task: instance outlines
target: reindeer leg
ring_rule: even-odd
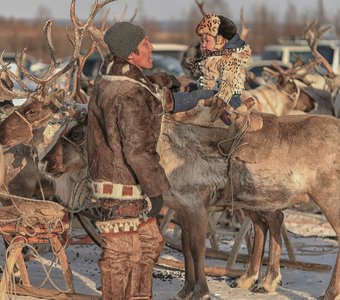
[[[335,266],[333,271],[331,280],[327,289],[324,295],[319,297],[318,296],[318,300],[336,300],[340,299],[340,254],[338,251],[338,255],[337,257]],[[337,234],[338,240],[339,242],[340,237],[340,233],[338,230]],[[339,250],[340,248],[340,241],[338,244]]]
[[[193,294],[191,299],[196,300],[206,299],[210,299],[209,294],[209,290],[206,279],[205,270],[205,244],[207,233],[208,219],[208,215],[207,211],[203,207],[198,211],[193,212],[190,216],[191,225],[190,227],[191,231],[190,238],[190,246],[192,257],[194,262],[195,270],[195,286]]]
[[[282,250],[282,246],[281,229],[284,217],[282,211],[278,210],[273,212],[263,212],[262,216],[266,221],[268,225],[270,233],[269,248],[269,255],[268,264],[265,276],[261,282],[253,291],[259,293],[274,293],[276,289],[278,284],[281,284],[280,262],[280,258]]]
[[[241,277],[231,284],[231,287],[245,288],[247,289],[254,285],[258,279],[261,265],[264,253],[264,249],[266,237],[267,232],[268,228],[261,218],[261,215],[257,212],[248,210],[244,210],[246,214],[250,217],[253,223],[254,229],[254,241],[249,263],[248,267],[245,273]]]
[[[185,280],[184,285],[182,289],[173,300],[178,299],[178,300],[187,299],[192,293],[194,289],[195,283],[195,274],[194,263],[190,248],[190,226],[191,225],[187,224],[188,219],[185,213],[184,215],[180,212],[178,212],[178,217],[181,224],[182,230],[182,249],[184,257],[185,269]]]
[[[338,241],[338,253],[336,261],[330,282],[324,295],[318,298],[318,300],[336,300],[340,299],[340,202],[337,195],[335,195],[335,198],[327,197],[327,195],[321,199],[321,193],[319,189],[318,194],[319,198],[315,201],[323,212],[328,221],[333,228],[336,233]],[[322,199],[328,199],[329,202],[325,201]],[[332,189],[329,186],[327,191]]]

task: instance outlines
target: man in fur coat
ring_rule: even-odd
[[[141,71],[152,67],[152,46],[143,28],[127,22],[117,22],[107,30],[104,39],[110,50],[97,76],[89,104],[88,121],[88,159],[89,171],[92,181],[94,194],[102,206],[102,220],[97,223],[102,239],[102,254],[99,262],[102,278],[103,300],[152,299],[152,276],[153,268],[163,248],[164,240],[158,226],[156,218],[163,204],[163,195],[169,192],[170,187],[164,171],[160,165],[156,147],[160,131],[163,110],[162,101],[162,92]]]

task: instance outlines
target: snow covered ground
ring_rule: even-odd
[[[240,299],[251,299],[258,300],[262,299],[295,300],[307,300],[315,299],[322,294],[328,285],[331,275],[331,271],[325,273],[296,270],[285,268],[281,268],[283,283],[278,289],[276,293],[267,295],[259,294],[255,294],[248,290],[234,289],[230,288],[229,285],[233,279],[228,277],[208,277],[208,282],[212,300],[223,299],[233,300]],[[100,253],[100,248],[92,243],[86,243],[87,239],[80,239],[86,234],[79,228],[75,228],[73,238],[80,241],[67,247],[67,253],[73,274],[74,278],[76,292],[89,295],[100,295],[96,288],[100,285],[100,272],[97,263]],[[296,256],[298,261],[319,263],[334,266],[337,252],[337,242],[333,239],[326,239],[314,237],[307,237],[292,235],[292,239]],[[183,285],[184,279],[184,273],[179,271],[171,271],[160,267],[156,267],[154,273],[154,300],[165,300],[170,299],[176,295]],[[32,284],[36,286],[40,285],[46,277],[38,258],[32,258],[27,264]],[[54,279],[54,284],[61,289],[65,289],[60,269],[54,266],[50,277]],[[181,253],[166,246],[161,257],[167,258],[183,259]],[[46,250],[41,256],[41,261],[47,267],[51,264],[52,254]],[[207,259],[206,261],[207,265],[224,267],[226,262],[221,260]],[[231,237],[224,240],[220,247],[227,251],[232,245],[233,239]],[[4,258],[5,248],[1,243],[0,256],[0,265],[4,266]],[[246,265],[237,263],[234,268],[244,269]],[[31,297],[17,297],[17,299],[36,299]],[[246,246],[242,245],[241,252],[246,253]],[[284,248],[283,258],[287,258],[286,248]],[[51,289],[53,287],[50,283],[44,286]]]

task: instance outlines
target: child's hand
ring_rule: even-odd
[[[214,122],[217,118],[221,116],[227,106],[227,103],[226,103],[221,99],[217,97],[213,97],[210,113],[211,113],[211,121]]]

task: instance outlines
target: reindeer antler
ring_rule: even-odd
[[[199,9],[203,16],[206,15],[206,12],[204,8],[204,0],[195,0],[196,4],[198,5]]]
[[[6,66],[2,66],[2,68],[0,71],[0,100],[6,100],[18,98],[25,98],[27,97],[29,93],[27,92],[22,93],[17,91],[13,91],[13,83],[10,78],[8,72],[8,65],[4,65]]]
[[[42,89],[47,86],[56,79],[67,72],[73,64],[79,52],[79,47],[75,47],[71,58],[68,64],[61,69],[57,72],[55,72],[56,68],[60,65],[56,62],[54,46],[52,42],[51,33],[52,20],[48,20],[45,24],[44,31],[49,50],[50,51],[51,61],[48,69],[41,79],[30,73],[26,68],[24,64],[24,56],[27,49],[26,48],[21,52],[17,53],[16,58],[16,62],[18,66],[25,76],[37,84]]]
[[[248,34],[251,30],[251,28],[247,27],[246,26],[244,19],[244,10],[242,6],[241,8],[240,15],[241,29],[240,38],[243,40],[245,40]]]
[[[331,78],[335,78],[336,76],[331,66],[325,58],[325,57],[320,54],[317,49],[319,38],[332,26],[325,26],[322,28],[318,28],[318,22],[316,19],[315,21],[307,23],[307,25],[304,34],[307,41],[311,49],[312,53],[315,58],[317,63],[319,64],[323,64],[327,71],[329,77]]]
[[[82,40],[85,32],[89,32],[92,43],[90,48],[84,56],[79,52],[77,58],[77,63],[74,82],[73,89],[71,93],[68,98],[74,97],[77,102],[86,103],[88,99],[87,95],[82,92],[80,85],[80,81],[83,76],[83,69],[86,61],[96,49],[102,55],[99,45],[101,40],[103,44],[103,38],[104,32],[106,28],[105,23],[107,16],[105,16],[102,24],[101,29],[98,30],[93,24],[93,20],[95,16],[101,8],[107,4],[117,0],[105,0],[101,2],[96,1],[88,18],[85,23],[82,23],[77,17],[75,13],[75,0],[73,0],[71,4],[71,9],[70,13],[72,24],[73,22],[75,40]]]
[[[51,83],[71,69],[78,58],[80,54],[80,50],[84,34],[87,29],[92,23],[94,18],[100,9],[107,4],[117,0],[105,0],[101,2],[96,1],[88,18],[84,24],[81,23],[76,16],[75,11],[75,4],[76,0],[72,0],[71,5],[70,13],[71,19],[74,29],[74,36],[73,40],[68,37],[70,41],[73,46],[73,52],[71,57],[68,63],[62,68],[56,72],[56,68],[61,64],[57,62],[55,55],[55,49],[52,42],[51,31],[52,21],[50,20],[47,21],[44,27],[44,31],[50,54],[51,60],[50,64],[48,69],[42,78],[38,78],[26,70],[23,61],[24,54],[26,50],[25,48],[21,53],[17,54],[16,60],[19,67],[26,77],[38,84],[38,88],[42,90]]]
[[[9,67],[8,68],[9,63],[6,64],[3,59],[3,55],[5,51],[3,51],[0,55],[0,64],[2,67],[2,72],[6,72],[11,79],[17,82],[20,86],[25,92],[25,94],[29,94],[27,93],[32,92],[22,80],[15,74],[11,71]]]

